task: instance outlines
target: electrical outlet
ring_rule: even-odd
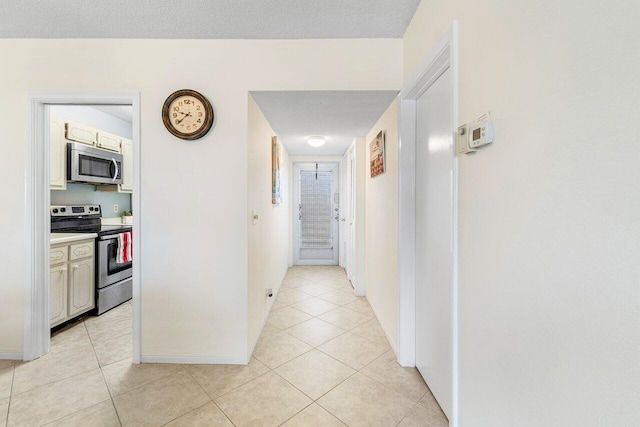
[[[119,211],[119,209],[118,204],[114,204],[113,207],[113,209],[114,213],[118,213]]]

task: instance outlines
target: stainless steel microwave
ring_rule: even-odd
[[[122,184],[122,170],[123,156],[120,154],[87,146],[79,143],[67,143],[67,179],[72,181],[99,184]]]

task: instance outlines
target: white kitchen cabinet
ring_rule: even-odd
[[[123,181],[120,185],[120,192],[133,192],[133,143],[131,140],[123,138],[121,142],[121,152],[123,156],[122,175]]]
[[[52,115],[50,118],[50,190],[66,190],[67,184],[66,164],[67,162],[65,132],[65,123],[62,118]]]
[[[50,289],[49,314],[51,327],[61,323],[67,319],[67,288],[68,278],[67,263],[50,267]]]
[[[98,131],[97,134],[97,138],[96,147],[99,148],[116,152],[120,153],[121,149],[121,137],[109,133]]]
[[[95,293],[94,284],[94,260],[92,256],[91,258],[75,261],[70,263],[68,297],[68,315],[71,317],[87,311],[95,307],[94,297]]]
[[[50,326],[54,327],[94,308],[95,304],[95,259],[94,252],[95,240],[93,238],[63,243],[57,243],[51,247],[50,254]]]
[[[124,193],[133,193],[133,143],[131,139],[121,138],[121,148],[120,150],[123,157],[121,176],[123,180],[122,184],[114,185],[96,185],[96,191],[102,191]]]
[[[97,130],[88,126],[80,124],[73,122],[66,122],[66,139],[72,141],[94,146],[96,145],[97,137]]]

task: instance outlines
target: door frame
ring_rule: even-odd
[[[296,166],[303,164],[315,163],[325,165],[334,165],[338,176],[336,181],[336,185],[339,195],[338,211],[339,219],[343,212],[342,201],[342,184],[341,180],[342,176],[341,170],[342,166],[342,158],[338,161],[334,160],[326,160],[322,161],[314,160],[296,160],[292,161],[292,197],[292,204],[291,208],[292,216],[292,235],[293,265],[340,265],[341,252],[340,248],[342,237],[340,231],[340,220],[337,225],[338,235],[336,238],[336,246],[338,251],[337,262],[332,259],[325,262],[321,260],[311,262],[299,260],[298,256],[296,253],[299,248],[297,244],[299,233],[296,226],[296,215],[298,215],[297,200],[299,203],[299,195],[296,195],[300,185],[300,179],[296,172]]]
[[[417,99],[449,68],[452,73],[453,126],[451,130],[454,143],[453,177],[452,224],[453,252],[452,295],[452,395],[452,426],[457,426],[458,402],[458,163],[457,151],[455,146],[458,118],[458,49],[457,20],[451,26],[405,85],[399,95],[399,215],[398,231],[399,235],[399,311],[398,362],[403,366],[415,366],[416,358],[416,293],[415,278],[416,264],[415,242],[416,222],[415,180],[416,170],[416,111]]]
[[[133,185],[132,208],[136,213],[133,226],[136,231],[133,236],[133,245],[136,249],[137,262],[133,264],[133,363],[140,363],[141,349],[140,329],[141,325],[141,303],[140,298],[141,276],[141,223],[142,211],[140,201],[141,184],[140,175],[141,156],[140,143],[140,92],[88,92],[66,91],[40,91],[28,93],[28,103],[25,186],[26,240],[26,263],[24,300],[23,360],[27,361],[35,359],[47,353],[50,347],[49,304],[49,290],[50,218],[49,213],[50,197],[49,176],[50,172],[48,135],[49,131],[48,110],[50,105],[131,105],[133,109],[132,131],[133,151]]]

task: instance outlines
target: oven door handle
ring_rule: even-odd
[[[112,182],[114,182],[117,178],[119,170],[116,160],[113,157],[111,160],[113,163],[115,168],[115,172],[113,178],[112,177]]]

